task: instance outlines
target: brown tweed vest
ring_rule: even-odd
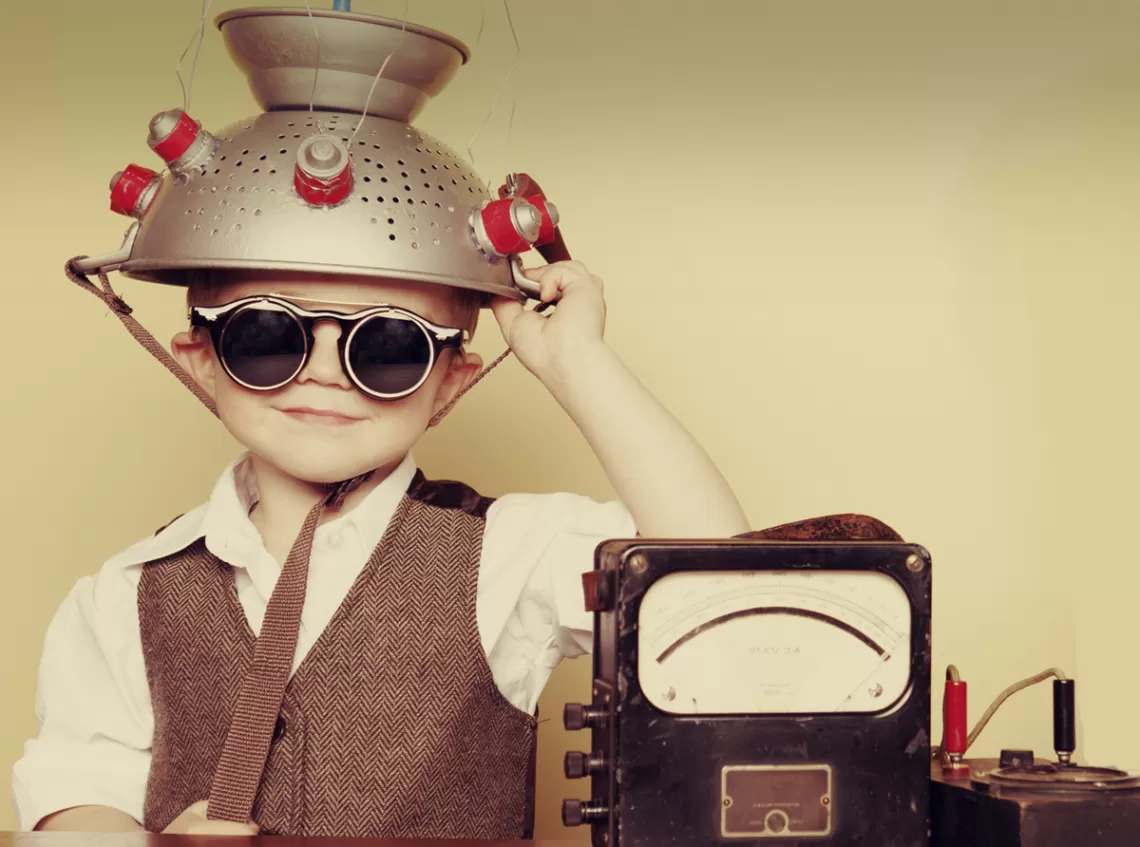
[[[343,603],[289,682],[253,815],[265,834],[375,837],[512,839],[531,836],[536,719],[511,706],[498,691],[483,651],[476,622],[476,590],[487,500],[457,483],[427,483],[418,473],[379,545]],[[182,552],[148,564],[142,573],[138,597],[142,642],[155,718],[152,765],[146,794],[144,824],[149,831],[160,831],[189,806],[207,798],[243,677],[251,663],[255,641],[238,598],[231,568],[213,556],[200,540]]]

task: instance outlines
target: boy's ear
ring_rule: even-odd
[[[476,378],[483,368],[483,360],[477,353],[465,352],[451,354],[448,369],[436,394],[432,412],[433,417],[445,407]]]
[[[181,332],[174,336],[171,343],[171,348],[173,356],[195,381],[212,399],[216,399],[217,364],[210,336],[201,328],[192,328],[188,331]]]

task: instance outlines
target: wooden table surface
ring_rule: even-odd
[[[543,840],[530,842],[520,841],[448,841],[305,838],[277,837],[273,838],[203,837],[171,836],[125,833],[53,833],[0,833],[0,847],[109,847],[113,845],[125,847],[242,847],[255,844],[276,847],[349,847],[354,844],[363,847],[581,847],[581,842]]]

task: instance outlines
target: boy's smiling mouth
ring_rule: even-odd
[[[348,424],[358,422],[364,419],[327,409],[322,409],[305,406],[292,406],[280,410],[285,414],[297,420],[301,421],[328,424]]]

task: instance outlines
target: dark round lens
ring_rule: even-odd
[[[388,396],[401,394],[415,387],[425,375],[432,356],[432,346],[425,330],[413,321],[397,318],[377,316],[367,320],[358,326],[348,345],[347,356],[349,368],[361,384],[374,393]]]
[[[306,343],[304,332],[295,318],[285,311],[268,306],[262,305],[243,308],[229,320],[221,339],[221,357],[235,379],[252,387],[271,388],[283,385],[295,375],[304,360]]]

